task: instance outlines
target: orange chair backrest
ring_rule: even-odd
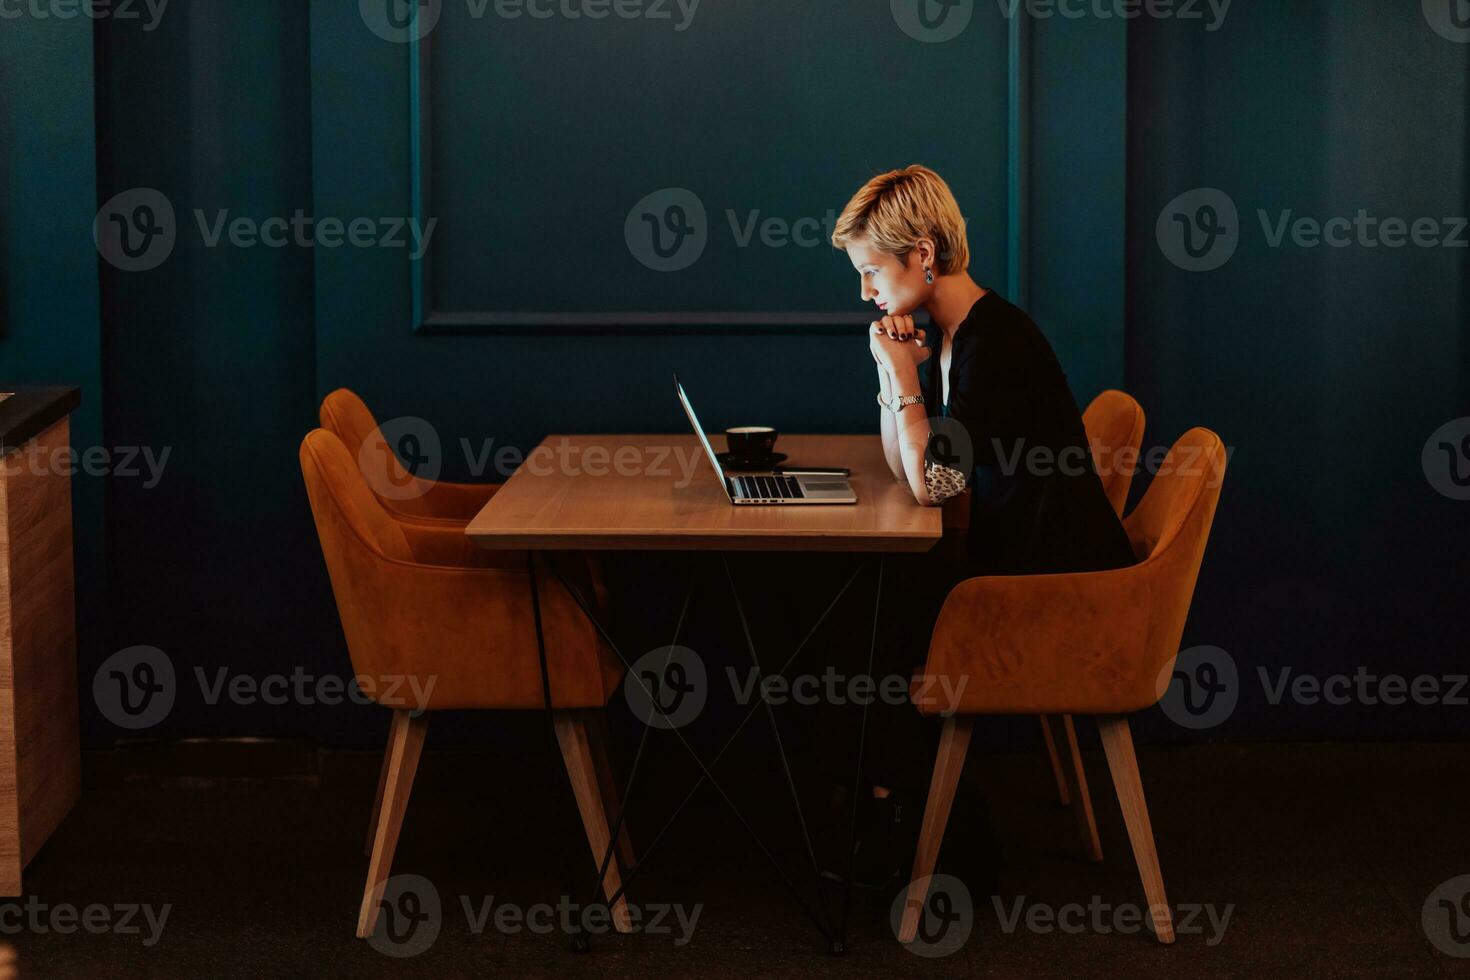
[[[1208,429],[1196,427],[1183,434],[1170,450],[1141,501],[1123,523],[1141,563],[1128,571],[1138,575],[1138,587],[1150,593],[1143,599],[1152,605],[1145,655],[1150,670],[1159,671],[1176,656],[1219,499],[1227,462],[1227,454],[1219,437]]]
[[[350,389],[340,388],[327,395],[318,411],[321,426],[337,436],[355,459],[357,467],[382,505],[392,511],[412,516],[431,516],[424,499],[427,488],[421,479],[408,472],[383,436],[376,418],[362,399]]]
[[[334,556],[367,543],[385,557],[402,561],[414,561],[410,545],[400,526],[380,505],[364,482],[355,459],[338,437],[324,429],[315,429],[304,438],[299,454],[304,478],[314,517],[330,565]]]
[[[1137,401],[1125,392],[1110,388],[1097,395],[1082,414],[1095,468],[1100,477],[1106,494],[1116,514],[1122,516],[1137,464],[1145,426],[1145,414]]]
[[[1125,392],[1110,389],[1100,393],[1083,412],[1083,421],[1095,469],[1101,478],[1105,493],[1116,514],[1121,517],[1136,468],[1145,425],[1145,415],[1139,403]],[[968,530],[970,514],[970,490],[943,503],[943,526],[948,531]]]
[[[364,482],[354,456],[336,435],[320,427],[307,434],[299,448],[299,458],[311,507],[354,669],[358,675],[380,673],[385,659],[382,652],[381,617],[376,567],[382,558],[402,562],[413,562],[410,544],[396,520],[383,509]]]

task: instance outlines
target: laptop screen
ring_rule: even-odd
[[[696,433],[727,496],[731,496],[723,469],[698,419],[694,409],[681,384],[675,375],[676,390],[680,401]]]

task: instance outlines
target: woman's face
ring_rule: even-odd
[[[876,249],[863,239],[850,241],[845,250],[860,276],[860,294],[863,301],[874,301],[882,315],[909,315],[927,302],[933,290],[932,284],[926,283],[920,249],[915,248],[902,260],[890,253]]]

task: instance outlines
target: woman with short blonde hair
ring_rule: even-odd
[[[932,169],[916,165],[874,176],[855,193],[834,225],[832,244],[845,252],[860,276],[860,297],[880,311],[865,335],[876,366],[881,439],[890,468],[921,506],[934,506],[969,489],[969,528],[929,554],[894,559],[882,603],[878,674],[909,676],[927,657],[927,643],[943,600],[956,582],[975,575],[1091,571],[1133,564],[1132,546],[1094,471],[1080,411],[1049,342],[1027,314],[972,278],[965,220],[950,186]],[[860,788],[867,811],[857,877],[875,885],[899,875],[915,839],[898,814],[921,814],[928,730],[913,707],[878,704],[873,708],[875,758],[871,787]],[[927,311],[931,329],[916,328],[914,313]]]

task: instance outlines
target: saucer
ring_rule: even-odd
[[[719,461],[723,467],[733,470],[768,470],[785,461],[788,457],[783,453],[772,453],[760,456],[739,456],[726,452],[716,453]]]

